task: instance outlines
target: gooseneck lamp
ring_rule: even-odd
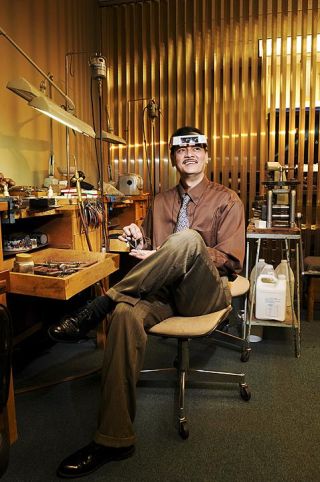
[[[53,119],[77,132],[95,139],[96,135],[93,129],[90,125],[79,119],[74,115],[75,109],[74,101],[53,81],[51,77],[44,72],[0,26],[0,35],[7,39],[12,46],[31,64],[66,101],[66,107],[63,108],[55,103],[42,92],[25,79],[21,78],[17,80],[9,81],[7,84],[7,88],[26,100],[30,106]]]

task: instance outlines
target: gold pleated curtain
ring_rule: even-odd
[[[145,191],[161,191],[174,185],[177,179],[168,154],[168,139],[175,129],[184,125],[195,125],[209,135],[209,158],[208,177],[237,191],[244,203],[249,219],[255,197],[264,194],[263,182],[266,177],[266,161],[276,161],[288,167],[287,177],[299,179],[297,194],[297,211],[301,213],[305,237],[306,252],[319,254],[320,192],[318,161],[320,91],[319,82],[320,38],[318,0],[152,0],[141,2],[120,3],[101,7],[101,48],[108,61],[107,106],[113,132],[127,139],[127,146],[108,148],[112,177],[116,180],[121,173],[137,173],[143,176]],[[152,99],[160,109],[153,118],[150,108]]]

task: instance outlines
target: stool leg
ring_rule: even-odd
[[[187,419],[185,415],[185,379],[186,373],[189,367],[189,353],[188,340],[182,339],[178,341],[178,363],[179,385],[179,412],[178,416],[179,428],[179,434],[183,439],[187,439],[189,436],[189,431]]]

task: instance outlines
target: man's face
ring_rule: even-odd
[[[178,147],[174,152],[172,159],[173,163],[180,175],[199,174],[205,171],[206,166],[208,162],[208,155],[206,149],[200,146],[195,145],[193,146]]]

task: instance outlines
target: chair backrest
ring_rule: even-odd
[[[244,295],[248,292],[250,287],[250,283],[248,279],[242,276],[238,275],[236,279],[233,281],[229,281],[229,286],[231,293],[232,297],[236,297]]]

